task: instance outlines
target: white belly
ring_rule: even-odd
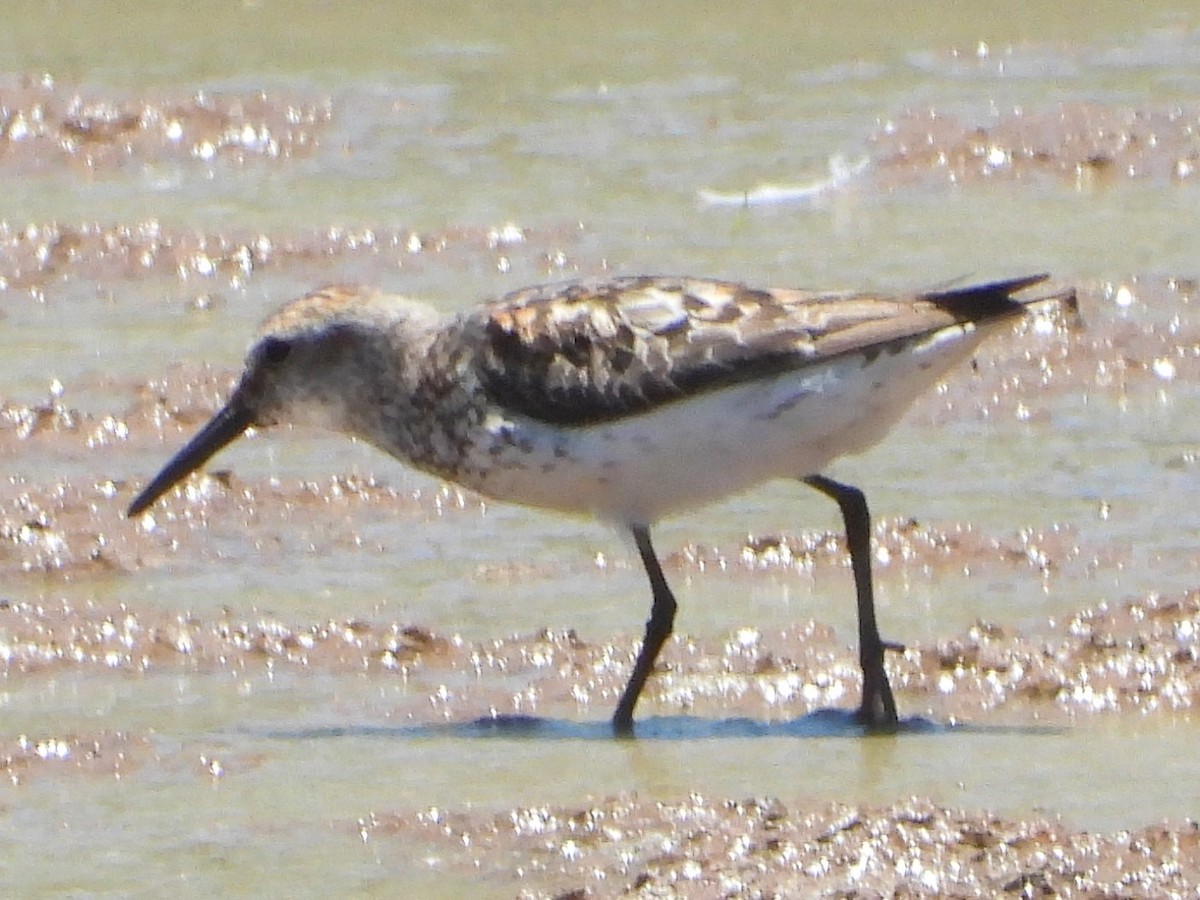
[[[881,439],[917,397],[949,367],[969,355],[983,336],[970,327],[947,329],[922,343],[894,352],[882,350],[873,359],[854,353],[802,370],[669,403],[649,412],[593,426],[555,427],[524,419],[496,417],[483,426],[494,434],[506,433],[503,442],[482,441],[470,467],[478,475],[464,479],[466,485],[497,499],[599,517],[625,524],[649,524],[664,516],[694,508],[777,478],[794,478],[819,473],[835,458],[867,449]]]

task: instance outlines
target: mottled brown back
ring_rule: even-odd
[[[457,324],[468,343],[480,348],[475,374],[494,401],[532,418],[558,425],[586,425],[645,411],[683,397],[797,369],[851,352],[874,353],[898,349],[908,342],[954,324],[1019,315],[1027,303],[1051,298],[1013,299],[1013,294],[1045,280],[1045,274],[940,292],[904,296],[753,289],[732,282],[644,276],[536,287],[515,292],[463,317]]]

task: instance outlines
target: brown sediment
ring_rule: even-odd
[[[1004,536],[983,534],[969,523],[935,526],[923,524],[909,517],[877,520],[873,536],[873,565],[879,574],[897,570],[932,575],[955,572],[967,575],[1022,569],[1046,576],[1072,570],[1085,574],[1121,565],[1128,556],[1124,547],[1082,547],[1072,526],[1058,525],[1043,529],[1030,529]],[[848,563],[843,533],[814,531],[795,535],[772,534],[749,537],[740,547],[725,549],[708,545],[689,544],[668,558],[663,565],[689,571],[730,573],[744,570],[812,573],[822,567],[845,567]]]
[[[1078,284],[1080,313],[1078,321],[1070,320],[1054,310],[1018,324],[1019,339],[990,339],[976,354],[970,373],[955,373],[936,392],[917,402],[912,420],[938,424],[969,414],[981,419],[1000,417],[1035,423],[1050,421],[1052,413],[1087,402],[1090,396],[1106,396],[1121,399],[1169,395],[1175,382],[1186,384],[1200,377],[1200,318],[1190,313],[1197,298],[1197,284],[1190,279],[1161,276]]]
[[[499,227],[456,227],[437,232],[420,232],[392,225],[341,227],[296,233],[186,231],[151,220],[130,224],[35,222],[18,225],[0,220],[0,289],[43,301],[72,282],[126,283],[156,276],[195,286],[191,306],[204,310],[220,304],[221,290],[244,288],[257,275],[273,271],[311,271],[314,278],[333,278],[351,262],[357,263],[356,277],[385,278],[400,268],[414,270],[432,258],[451,266],[489,259],[491,269],[507,271],[519,263],[521,269],[541,272],[543,277],[568,277],[580,263],[573,257],[581,230],[578,224],[539,228]]]
[[[400,492],[368,476],[334,475],[319,481],[244,483],[228,470],[215,469],[193,479],[182,489],[181,500],[130,523],[122,512],[131,487],[111,479],[63,481],[51,486],[32,486],[14,475],[0,483],[0,571],[10,582],[23,576],[42,577],[50,574],[71,581],[161,566],[167,558],[188,560],[195,565],[212,564],[217,558],[201,538],[188,544],[181,541],[182,535],[206,531],[212,522],[230,534],[253,529],[257,538],[285,540],[290,528],[302,522],[330,536],[324,549],[352,547],[369,553],[372,546],[358,543],[353,534],[337,533],[338,523],[329,520],[332,511],[374,508],[400,522],[403,518],[429,517],[467,504],[466,497],[450,487],[423,492]]]
[[[1143,178],[1180,182],[1195,178],[1200,161],[1200,105],[1182,104],[1158,108],[1117,108],[1100,104],[1076,102],[1045,110],[1013,110],[976,122],[932,109],[907,112],[887,122],[874,138],[875,177],[885,186],[897,186],[934,178],[962,184],[980,180],[1020,180],[1040,177],[1067,181],[1088,187],[1123,179]]]
[[[6,736],[0,743],[0,779],[17,786],[32,778],[69,772],[80,775],[121,779],[135,771],[153,755],[146,737],[103,729],[92,735],[50,734]]]
[[[169,161],[244,163],[254,158],[275,159],[311,154],[335,114],[329,97],[307,97],[290,92],[236,92],[204,91],[160,97],[133,97],[61,82],[48,75],[5,78],[0,84],[0,153],[8,170],[33,174],[62,164],[92,173]]]
[[[166,668],[200,673],[218,670],[258,673],[268,664],[291,664],[301,668],[341,673],[369,670],[380,672],[403,672],[419,662],[429,664],[448,655],[451,643],[413,625],[375,625],[359,620],[330,621],[293,626],[267,614],[239,616],[230,611],[214,615],[133,611],[127,604],[74,606],[67,601],[47,602],[4,600],[0,602],[0,661],[7,679],[80,669],[143,673]]]
[[[633,636],[613,642],[586,642],[570,630],[475,642],[437,635],[416,624],[355,619],[292,624],[265,613],[170,613],[136,610],[129,605],[9,600],[0,601],[0,677],[10,680],[74,670],[140,673],[163,670],[200,673],[224,670],[252,675],[288,666],[301,670],[411,678],[430,686],[429,696],[414,695],[402,715],[443,719],[470,719],[486,711],[568,716],[605,714],[625,682],[636,649]],[[1040,720],[1066,720],[1081,714],[1189,710],[1200,692],[1200,591],[1177,597],[1150,596],[1085,610],[1034,634],[984,621],[928,647],[917,644],[889,658],[890,675],[903,706],[943,719],[969,719],[1006,709],[1012,717],[1035,712]],[[647,695],[666,714],[795,718],[829,706],[852,706],[862,685],[853,649],[829,628],[812,622],[772,633],[745,626],[719,641],[677,635],[668,645]],[[525,684],[517,692],[481,677],[489,672]]]
[[[599,720],[609,716],[634,660],[636,633],[587,639],[563,630],[465,641],[447,626],[364,616],[296,622],[252,610],[192,611],[127,599],[79,602],[60,597],[67,583],[115,581],[166,565],[197,569],[223,560],[211,537],[251,532],[264,544],[281,543],[299,525],[321,534],[310,553],[383,551],[330,521],[375,516],[400,528],[434,515],[479,515],[479,500],[451,488],[412,494],[373,479],[316,470],[310,481],[253,480],[214,466],[136,522],[121,517],[136,485],[112,477],[114,452],[162,459],[207,418],[226,396],[235,372],[175,365],[144,385],[110,384],[111,407],[78,409],[72,398],[96,384],[86,376],[57,384],[45,399],[0,397],[0,456],[16,474],[31,460],[62,460],[63,477],[42,483],[11,473],[0,484],[0,679],[14,688],[76,672],[93,679],[232,672],[251,680],[275,672],[313,672],[407,683],[387,715],[399,722],[465,721],[493,712]],[[1018,821],[916,801],[876,807],[692,798],[615,797],[560,807],[377,813],[360,825],[383,858],[414,842],[431,847],[446,871],[509,881],[518,896],[691,895],[1162,895],[1196,890],[1200,842],[1194,822],[1094,835],[1037,816]],[[193,310],[211,309],[264,273],[321,280],[386,277],[424,265],[537,272],[548,280],[605,268],[579,245],[580,227],[465,227],[434,233],[374,224],[307,232],[191,231],[151,220],[132,223],[0,222],[0,290],[10,299],[52,300],[69,284],[115,287],[155,278],[174,283]],[[901,709],[940,720],[1068,722],[1083,716],[1166,715],[1191,710],[1200,687],[1200,591],[1103,603],[1048,624],[983,621],[887,658]],[[1152,404],[1200,378],[1200,322],[1192,312],[1198,285],[1185,277],[1133,276],[1079,283],[1083,328],[1050,311],[1017,326],[1021,338],[996,338],[909,414],[908,423],[927,429],[971,417],[1041,425],[1095,395]],[[0,85],[0,156],[10,173],[116,175],[134,166],[282,165],[321,149],[338,112],[326,98],[258,93],[139,98],[30,79]],[[974,122],[940,113],[903,114],[875,138],[875,186],[1049,178],[1089,186],[1127,178],[1188,182],[1199,157],[1200,107],[1125,109],[1077,103],[1046,111],[1014,112]],[[726,637],[679,637],[669,642],[645,699],[646,714],[791,720],[825,707],[854,708],[861,681],[851,637],[813,621],[782,630],[734,627]],[[1129,547],[1088,543],[1071,524],[1028,523],[1022,531],[993,533],[971,523],[926,523],[904,518],[877,523],[873,560],[879,577],[1012,573],[1043,579],[1110,571],[1130,563]],[[135,777],[162,764],[149,733],[57,731],[49,724],[42,733],[5,737],[0,764],[13,786],[41,777]],[[685,545],[663,560],[669,572],[745,585],[759,578],[804,578],[847,565],[841,533],[764,534],[722,546]],[[472,576],[487,586],[575,576],[606,577],[599,565],[523,559],[481,566]],[[189,749],[188,763],[204,778],[257,763]],[[1199,457],[1184,450],[1166,465],[1193,468]]]
[[[1191,822],[1103,834],[1074,831],[1051,819],[1015,820],[940,806],[917,798],[881,808],[825,803],[787,806],[775,799],[713,800],[695,793],[685,798],[656,800],[620,795],[574,806],[518,807],[501,812],[431,809],[412,814],[373,814],[358,823],[357,830],[385,859],[418,841],[436,870],[508,884],[516,897],[533,898],[648,896],[696,897],[1073,896],[1175,896],[1191,892],[1200,878],[1200,828]]]
[[[163,565],[202,566],[220,562],[208,535],[249,530],[266,543],[330,517],[330,509],[393,519],[397,528],[432,515],[479,515],[478,499],[455,492],[412,494],[366,478],[315,472],[313,481],[256,481],[212,469],[152,510],[153,525],[120,517],[136,486],[105,477],[112,451],[148,453],[182,441],[223,399],[234,373],[179,367],[144,386],[127,385],[110,411],[93,413],[71,407],[71,383],[40,404],[8,403],[0,414],[0,453],[19,467],[25,455],[58,455],[99,474],[34,485],[12,475],[0,483],[0,570],[9,594],[0,596],[0,679],[13,686],[80,671],[92,679],[231,672],[250,680],[287,670],[403,680],[407,690],[393,701],[388,719],[399,722],[469,721],[492,712],[578,719],[606,719],[633,664],[636,633],[591,641],[566,630],[471,642],[412,622],[361,617],[296,623],[248,610],[191,612],[117,602],[76,604],[52,598],[65,582],[109,578]],[[565,806],[377,812],[356,829],[385,863],[425,846],[439,871],[510,885],[517,896],[904,895],[1160,895],[1191,890],[1200,880],[1200,838],[1193,823],[1154,825],[1127,832],[1089,833],[1037,815],[1018,820],[915,800],[874,807],[761,799],[617,796]],[[887,658],[901,709],[941,721],[1069,722],[1082,716],[1164,715],[1191,710],[1200,687],[1200,591],[1100,605],[1043,626],[984,622]],[[1084,285],[1082,331],[1035,323],[1020,340],[996,339],[983,346],[975,365],[917,404],[910,421],[931,428],[965,414],[1039,421],[1067,398],[1094,395],[1145,398],[1193,381],[1200,336],[1189,315],[1195,287],[1179,280],[1144,278],[1117,285]],[[644,700],[645,714],[788,720],[828,707],[853,709],[861,684],[851,637],[811,621],[780,632],[735,627],[726,638],[679,637],[669,642]],[[1087,545],[1069,524],[996,534],[967,523],[921,523],[903,518],[880,521],[874,534],[877,573],[1032,572],[1038,579],[1115,568],[1129,562],[1125,548]],[[149,733],[54,731],[6,738],[3,771],[15,788],[39,778],[120,778],[134,786],[144,771],[186,764],[197,778],[220,778],[258,763],[187,744],[184,753],[160,759]],[[725,580],[801,577],[847,565],[840,533],[765,534],[723,546],[684,546],[663,561],[670,572]],[[518,583],[580,574],[567,563],[518,560],[481,568],[474,577]]]

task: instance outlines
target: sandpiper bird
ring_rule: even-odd
[[[673,624],[677,605],[651,543],[651,526],[663,516],[687,510],[776,478],[795,478],[836,500],[843,517],[857,593],[863,696],[856,718],[868,726],[887,728],[899,722],[883,659],[886,649],[902,649],[881,639],[876,623],[870,568],[870,519],[863,492],[820,474],[834,458],[873,446],[928,386],[975,349],[988,326],[1019,316],[1030,302],[1074,302],[1072,290],[1017,297],[1049,276],[1038,276],[903,296],[753,288],[733,283],[684,277],[621,277],[528,288],[450,318],[407,298],[360,286],[330,286],[287,304],[265,321],[248,354],[245,371],[226,404],[134,499],[127,512],[134,517],[248,428],[286,423],[316,424],[354,435],[418,468],[499,500],[600,517],[630,530],[652,587],[652,609],[637,659],[612,721],[618,734],[632,731],[634,707]]]

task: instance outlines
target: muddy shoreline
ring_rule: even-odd
[[[455,491],[412,493],[320,461],[307,481],[246,478],[217,464],[135,523],[121,515],[138,483],[115,475],[117,454],[136,454],[146,473],[218,406],[235,372],[166,362],[167,353],[151,380],[136,383],[83,374],[76,383],[47,372],[45,397],[0,396],[0,452],[10,473],[0,486],[0,678],[11,690],[78,674],[95,679],[288,671],[403,681],[413,686],[391,715],[402,724],[470,723],[490,713],[593,722],[607,717],[634,658],[636,629],[586,642],[561,621],[538,632],[466,642],[445,622],[383,620],[364,608],[293,622],[244,608],[212,613],[114,600],[78,602],[68,592],[162,570],[195,572],[229,558],[224,542],[243,532],[277,548],[301,525],[315,548],[357,553],[366,567],[383,551],[337,524],[365,514],[415,528],[423,518],[478,506],[478,499]],[[366,843],[384,858],[427,847],[431,870],[484,878],[522,897],[645,896],[1153,896],[1193,893],[1200,887],[1200,831],[1192,820],[1099,834],[1074,829],[1050,816],[1011,819],[916,798],[879,807],[692,795],[583,797],[572,806],[376,810],[334,827],[341,839]],[[219,315],[263,280],[385,278],[420,266],[526,273],[531,281],[599,273],[610,265],[578,222],[532,228],[481,224],[432,233],[371,224],[314,231],[208,233],[157,222],[5,222],[0,223],[0,298],[60,311],[93,283],[101,301],[138,282],[171,283],[175,302],[198,315]],[[1034,722],[1068,726],[1088,716],[1187,716],[1200,689],[1200,592],[1199,588],[1100,602],[1035,626],[994,617],[891,656],[888,667],[904,714],[943,723]],[[1043,425],[1065,404],[1166,402],[1176,386],[1200,380],[1198,285],[1189,275],[1149,273],[1079,279],[1082,325],[1048,312],[983,347],[973,365],[917,404],[908,420],[931,436],[951,420]],[[1,83],[0,163],[27,177],[112,178],[139,166],[289,166],[347,149],[329,146],[338,110],[325,96],[242,95],[118,96],[35,77]],[[874,156],[860,191],[933,190],[939,184],[1034,180],[1191,182],[1199,152],[1196,109],[1067,104],[1047,113],[1006,115],[985,127],[918,111],[899,116],[872,138]],[[675,636],[648,688],[646,710],[656,715],[780,722],[853,707],[861,684],[850,638],[813,619],[779,632],[738,627],[725,637]],[[1134,558],[1127,544],[1081,539],[1069,522],[1001,533],[967,522],[923,523],[900,517],[876,523],[876,567],[886,576],[973,572],[1034,579],[1120,569]],[[49,724],[38,734],[0,734],[4,807],[18,806],[28,785],[54,779],[117,779],[139,792],[165,764],[150,730],[59,731]],[[733,591],[767,578],[807,578],[848,565],[839,533],[811,531],[665,548],[667,576],[716,580]],[[574,574],[558,561],[516,559],[477,570],[477,580],[514,586]],[[202,749],[188,750],[198,781],[221,776]],[[104,408],[74,406],[73,397],[100,389],[112,398]],[[1198,456],[1185,450],[1165,461],[1170,470],[1195,471]],[[63,474],[40,480],[20,473],[49,466]]]

